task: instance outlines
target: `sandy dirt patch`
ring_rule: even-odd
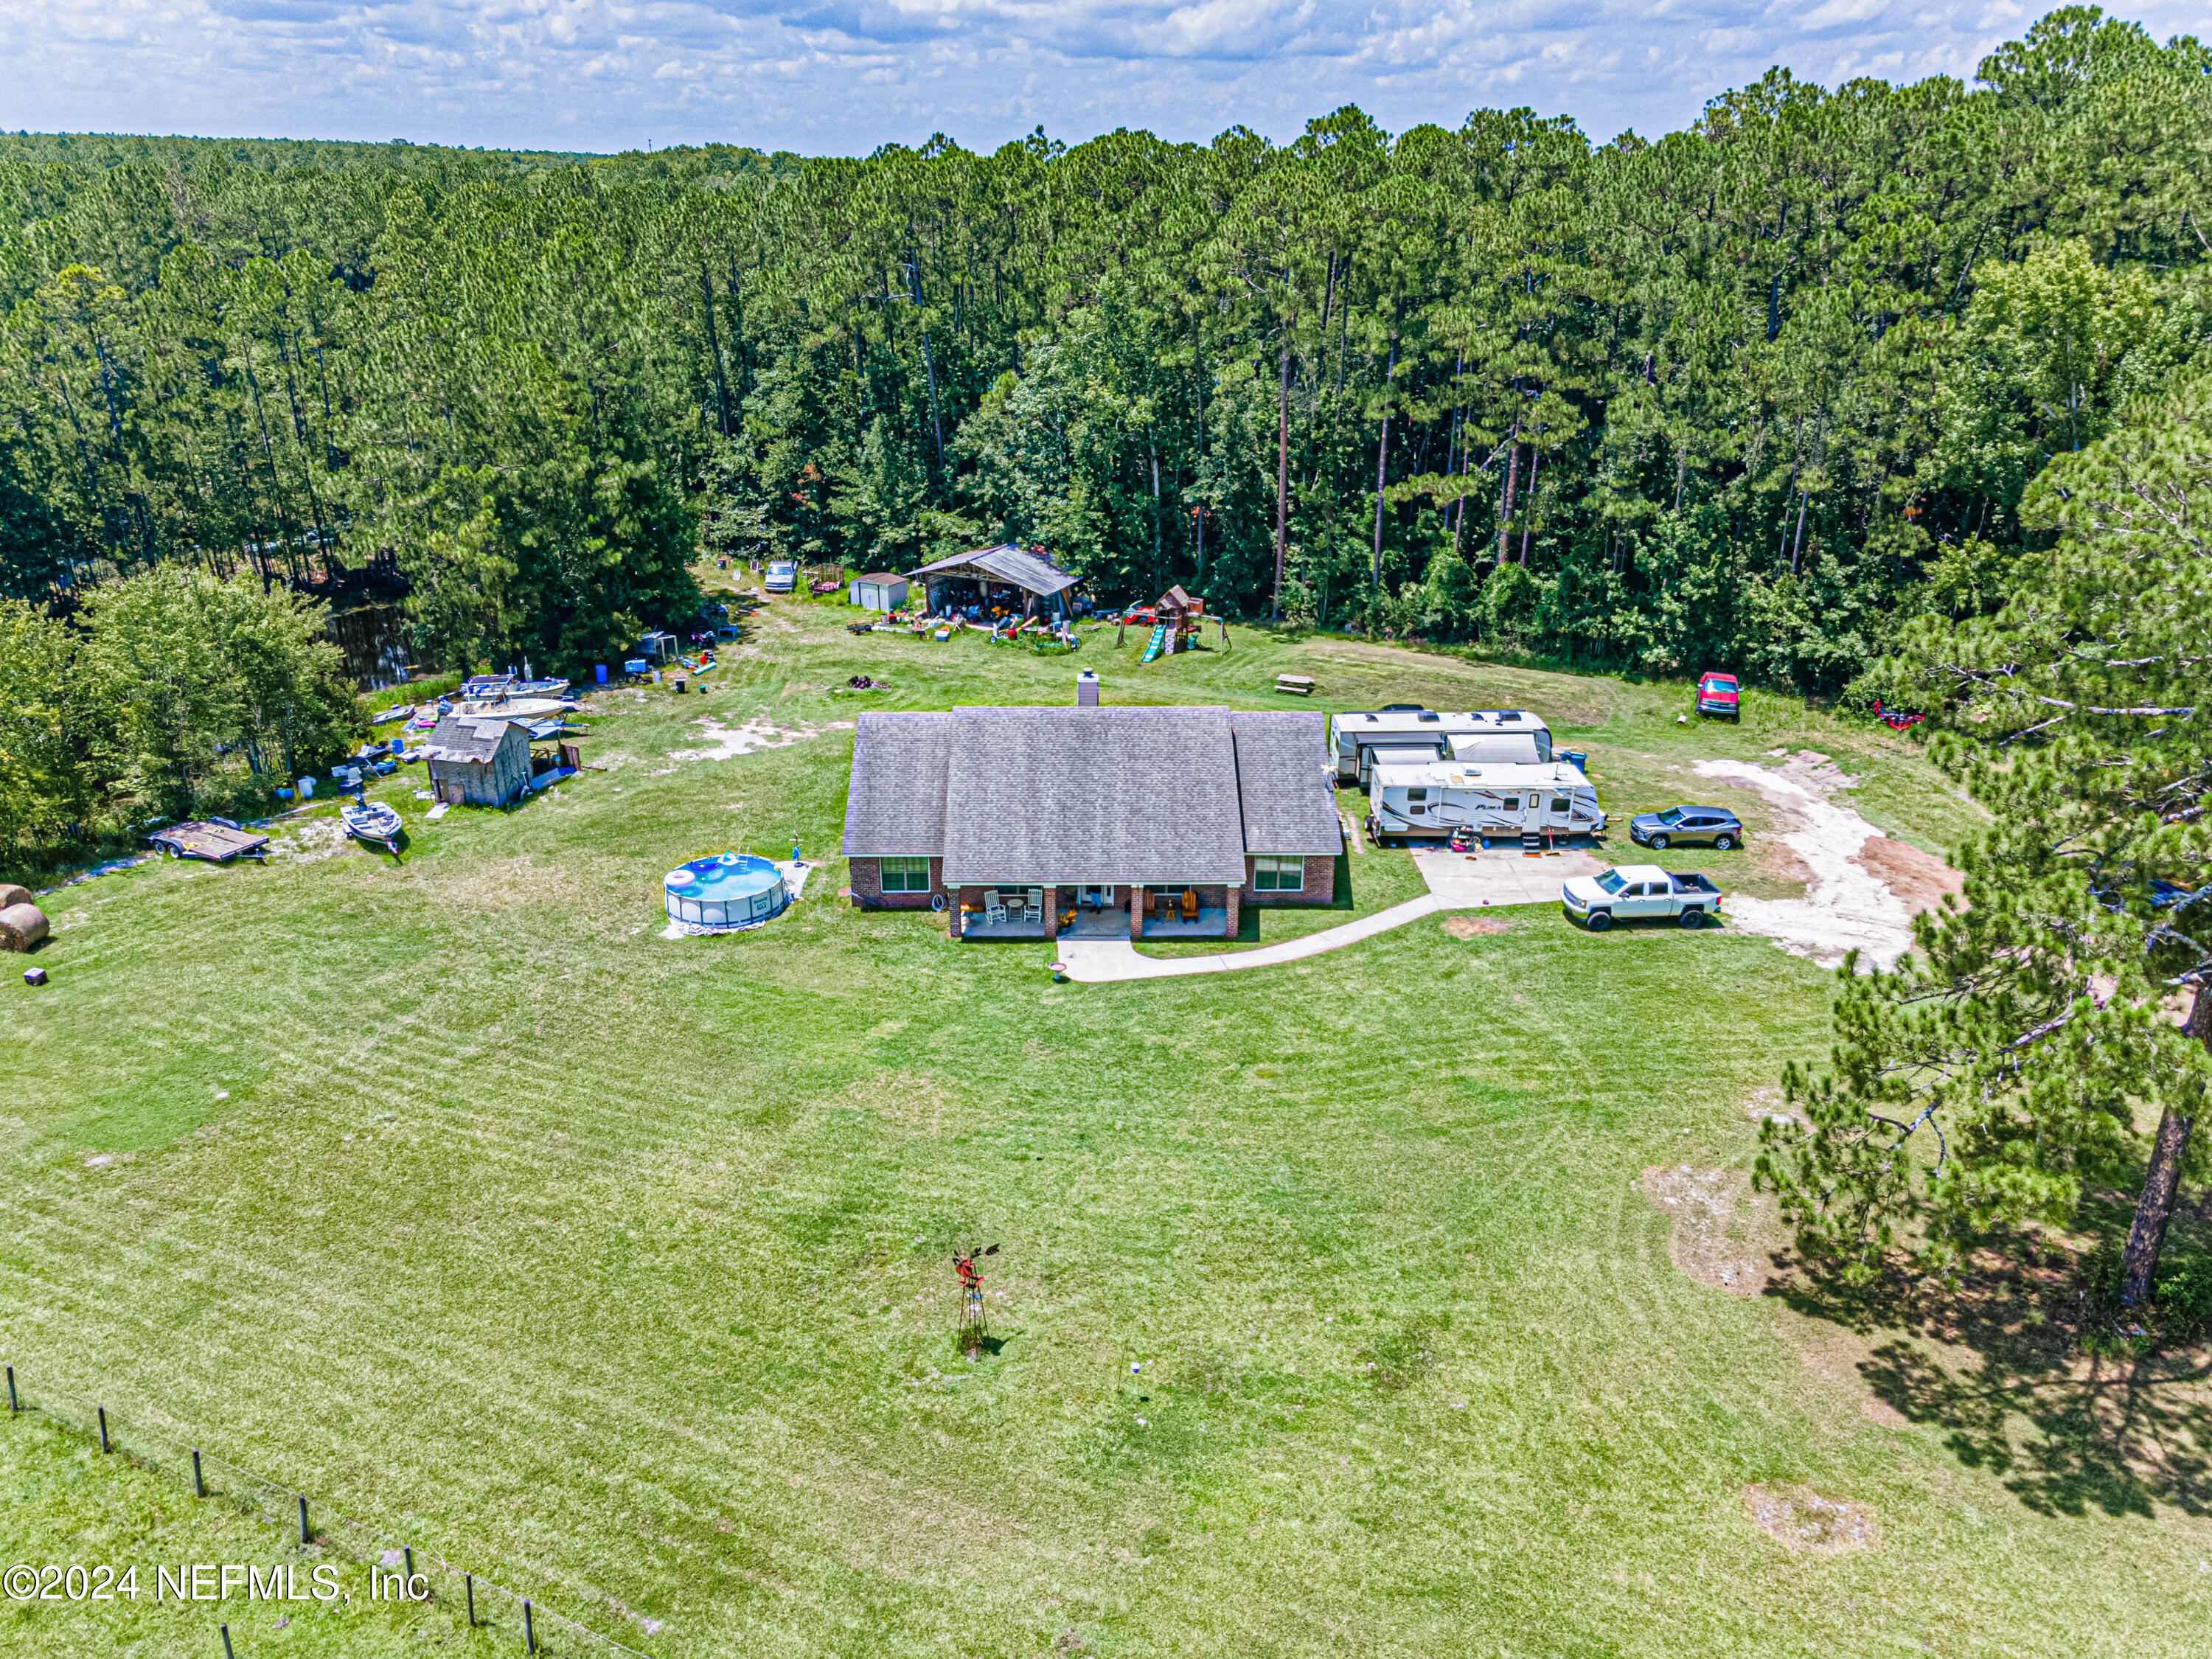
[[[1742,930],[1773,939],[1785,950],[1833,968],[1854,948],[1871,964],[1887,969],[1911,946],[1911,916],[1927,903],[1913,902],[1917,896],[1940,890],[1925,865],[1941,865],[1887,837],[1851,807],[1832,798],[1852,782],[1826,757],[1806,750],[1773,769],[1729,759],[1698,762],[1697,775],[1752,790],[1768,802],[1777,824],[1774,836],[1806,867],[1808,892],[1803,899],[1765,900],[1731,894],[1725,908]],[[1908,884],[1910,896],[1894,890],[1887,878],[1893,871]],[[1882,843],[1881,850],[1868,852],[1870,843]]]
[[[1880,1528],[1873,1512],[1866,1504],[1823,1497],[1801,1486],[1774,1486],[1755,1482],[1744,1487],[1742,1497],[1747,1515],[1758,1528],[1796,1552],[1831,1556],[1875,1547],[1880,1542]]]
[[[1754,1124],[1773,1121],[1778,1124],[1796,1123],[1800,1119],[1789,1109],[1784,1092],[1778,1086],[1768,1085],[1753,1091],[1743,1102],[1744,1113]]]
[[[1514,930],[1515,923],[1499,919],[1467,915],[1453,915],[1444,918],[1441,924],[1443,930],[1452,937],[1467,939],[1486,935],[1501,934]]]
[[[1897,894],[1914,914],[1939,907],[1945,895],[1960,895],[1963,890],[1963,876],[1937,858],[1908,843],[1882,835],[1868,840],[1852,857]]]
[[[1749,1236],[1748,1224],[1739,1224],[1739,1212],[1751,1208],[1745,1176],[1721,1170],[1696,1170],[1686,1165],[1647,1167],[1636,1183],[1652,1205],[1672,1220],[1668,1254],[1676,1268],[1698,1282],[1737,1295],[1758,1294],[1767,1284],[1768,1261]]]
[[[1794,1333],[1800,1358],[1808,1375],[1825,1388],[1855,1401],[1858,1413],[1864,1420],[1887,1429],[1900,1430],[1911,1427],[1911,1421],[1901,1410],[1874,1390],[1869,1380],[1875,1369],[1872,1352],[1881,1340],[1850,1331],[1817,1318],[1791,1318],[1784,1321],[1783,1330]]]
[[[673,762],[729,759],[764,750],[788,746],[821,734],[825,730],[852,730],[851,722],[836,722],[825,726],[780,727],[759,715],[737,726],[726,726],[716,717],[707,716],[691,723],[700,727],[710,747],[671,751],[669,757]],[[654,775],[664,775],[671,767]]]
[[[348,836],[342,820],[336,817],[301,819],[286,834],[275,836],[269,844],[269,853],[280,857],[290,857],[307,863],[359,852],[361,848]]]
[[[1779,885],[1793,887],[1802,892],[1810,890],[1814,873],[1801,856],[1783,841],[1773,836],[1759,835],[1747,841],[1744,853],[1759,874]]]

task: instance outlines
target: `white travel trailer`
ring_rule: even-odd
[[[1547,744],[1540,744],[1533,733],[1499,732],[1496,733],[1453,734],[1448,740],[1448,760],[1463,763],[1539,764],[1551,760]]]
[[[1376,750],[1413,750],[1438,760],[1450,757],[1455,740],[1473,744],[1493,738],[1525,739],[1534,747],[1527,760],[1536,764],[1551,761],[1551,735],[1542,718],[1528,711],[1511,709],[1446,713],[1404,705],[1376,711],[1340,713],[1331,719],[1330,736],[1339,784],[1367,786]],[[1505,760],[1527,752],[1525,745],[1516,744],[1514,756],[1483,754],[1480,758]]]
[[[1485,838],[1517,838],[1532,832],[1559,839],[1599,835],[1607,822],[1594,788],[1579,768],[1565,762],[1533,764],[1432,762],[1409,765],[1376,764],[1370,769],[1368,830],[1379,842],[1389,839],[1443,839],[1462,830]]]

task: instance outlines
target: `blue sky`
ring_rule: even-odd
[[[1425,119],[1454,125],[1474,106],[1522,105],[1571,115],[1596,138],[1682,126],[1710,96],[1784,63],[1803,78],[1970,76],[1979,57],[2047,9],[2000,0],[1825,0],[1800,4],[1743,0],[0,0],[0,41],[9,62],[0,126],[374,139],[597,150],[709,139],[817,153],[862,153],[889,139],[918,143],[937,130],[984,149],[1037,126],[1071,142],[1122,125],[1201,140],[1237,122],[1286,139],[1310,117],[1354,101],[1395,131]],[[2124,10],[2160,38],[2207,29],[2206,0],[2152,0]]]

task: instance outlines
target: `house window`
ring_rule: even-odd
[[[929,860],[926,856],[884,857],[880,861],[881,890],[884,892],[925,892],[930,889]]]
[[[1254,860],[1254,886],[1255,891],[1296,892],[1304,890],[1304,860],[1302,856],[1261,855]]]

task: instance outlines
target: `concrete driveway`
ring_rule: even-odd
[[[1530,858],[1516,847],[1459,854],[1443,849],[1414,851],[1412,855],[1433,896],[1442,902],[1439,908],[1464,908],[1559,902],[1561,884],[1571,877],[1596,874],[1611,866],[1588,848],[1569,848]]]

